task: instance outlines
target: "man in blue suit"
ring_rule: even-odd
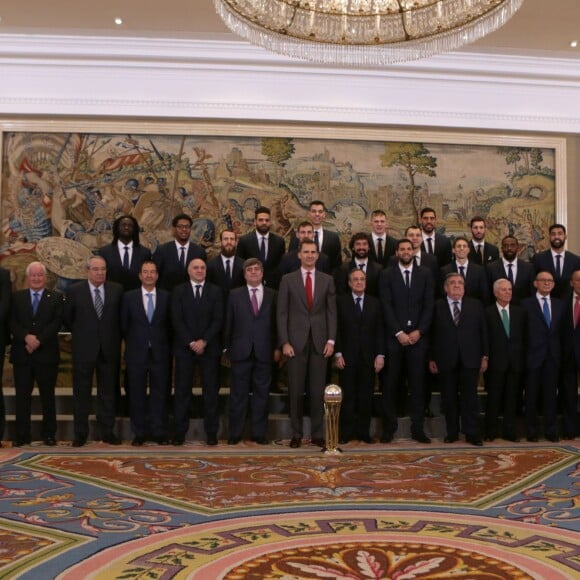
[[[169,385],[171,354],[170,333],[169,294],[164,290],[155,288],[158,277],[156,264],[151,260],[147,260],[142,263],[139,275],[142,287],[124,293],[121,310],[121,322],[125,344],[125,358],[127,373],[127,386],[130,396],[130,410],[131,424],[134,435],[132,446],[141,446],[146,441],[148,433],[146,420],[148,416],[150,423],[150,434],[153,440],[161,445],[167,444],[167,401]]]
[[[246,285],[231,291],[228,302],[224,335],[224,343],[227,356],[231,362],[231,375],[232,381],[229,400],[229,444],[235,445],[242,439],[247,413],[248,400],[251,391],[251,420],[253,441],[259,444],[267,444],[268,399],[272,377],[272,361],[280,359],[280,351],[276,349],[276,291],[263,285],[263,265],[258,258],[249,258],[244,263],[243,268]]]
[[[174,430],[173,445],[183,445],[189,426],[189,411],[195,367],[200,369],[204,410],[204,424],[208,445],[218,445],[217,435],[219,423],[218,408],[219,386],[219,365],[221,353],[221,333],[224,313],[222,289],[206,281],[206,263],[200,257],[190,261],[188,268],[189,281],[177,287],[171,295],[171,318],[174,331],[173,350],[175,357],[174,412]]]
[[[541,398],[544,423],[544,436],[550,441],[555,442],[559,441],[557,422],[557,398],[558,382],[561,363],[561,336],[564,305],[562,301],[551,296],[551,292],[554,287],[554,278],[549,271],[539,271],[534,282],[536,294],[524,300],[521,305],[527,310],[528,329],[527,334],[527,377],[525,392],[525,411],[526,433],[528,441],[534,442],[538,441],[539,431],[538,406]]]

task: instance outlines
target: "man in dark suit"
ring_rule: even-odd
[[[422,248],[422,230],[417,226],[408,226],[405,231],[405,238],[411,241],[413,248],[413,265],[419,267],[424,267],[431,273],[433,281],[433,287],[435,292],[439,277],[439,267],[438,262],[435,256],[427,253]],[[396,266],[398,263],[398,256],[393,256],[389,262],[389,266]]]
[[[397,250],[398,264],[382,271],[379,280],[379,295],[383,309],[387,346],[387,370],[386,383],[383,388],[383,430],[381,442],[391,442],[397,429],[396,407],[397,391],[404,382],[400,381],[403,376],[407,379],[411,406],[411,430],[413,439],[423,443],[431,443],[424,431],[424,412],[425,402],[424,383],[428,344],[428,335],[433,313],[434,295],[434,282],[430,273],[426,268],[413,266],[414,249],[410,240],[404,238],[399,240]]]
[[[550,295],[551,291],[554,286],[554,280],[551,272],[539,271],[534,282],[536,293],[521,302],[527,313],[528,328],[527,337],[527,372],[525,394],[525,411],[526,433],[528,441],[534,442],[538,441],[539,431],[538,406],[541,399],[544,424],[544,436],[550,441],[555,442],[559,441],[557,422],[557,396],[558,382],[561,363],[561,340],[564,303]]]
[[[282,353],[288,360],[288,381],[292,437],[289,447],[296,448],[300,447],[303,433],[303,404],[305,385],[308,381],[310,398],[311,440],[313,444],[323,447],[323,396],[328,359],[333,355],[337,327],[335,289],[332,277],[314,269],[319,254],[314,241],[304,240],[299,247],[300,269],[283,277],[278,295],[277,318],[278,341],[282,348]]]
[[[350,293],[349,274],[354,269],[360,269],[365,273],[366,281],[366,293],[374,296],[378,296],[378,280],[383,268],[379,263],[369,259],[370,241],[368,234],[362,232],[358,232],[352,236],[349,245],[352,255],[352,259],[348,262],[344,263],[336,270],[334,275],[337,295]]]
[[[486,225],[485,219],[479,216],[474,216],[470,222],[470,226],[472,234],[472,238],[469,243],[469,261],[482,266],[499,259],[499,250],[497,246],[485,241]]]
[[[218,408],[219,386],[219,365],[221,353],[221,333],[224,313],[223,294],[220,288],[206,281],[206,264],[202,259],[196,258],[189,263],[188,270],[190,281],[177,287],[171,295],[171,316],[174,332],[173,350],[175,357],[174,416],[174,430],[173,445],[183,445],[189,428],[189,412],[195,367],[199,367],[201,378],[204,412],[204,424],[208,445],[218,445],[217,435],[219,423]]]
[[[12,293],[10,275],[7,269],[0,267],[0,448],[2,445],[1,441],[3,437],[5,428],[5,406],[2,387],[5,352],[6,345],[9,344],[10,338],[9,325],[11,298]]]
[[[465,279],[465,296],[480,300],[485,307],[490,303],[489,287],[484,267],[468,260],[469,250],[469,245],[467,240],[462,237],[456,237],[453,243],[453,248],[454,260],[450,263],[440,269],[441,281],[441,295],[444,295],[443,286],[446,276],[450,273],[458,273]]]
[[[343,393],[342,407],[340,417],[340,443],[346,443],[354,437],[366,443],[372,443],[370,428],[375,375],[383,369],[386,351],[381,306],[377,298],[365,293],[365,273],[359,269],[353,269],[349,274],[349,284],[350,292],[337,297],[337,316],[338,324],[335,359],[335,364],[340,371],[340,383]]]
[[[435,233],[436,217],[436,211],[430,207],[426,207],[421,210],[420,217],[420,222],[423,241],[422,246],[422,250],[428,254],[433,255],[437,258],[439,269],[452,261],[452,250],[450,240],[444,235]]]
[[[276,291],[263,286],[263,265],[258,258],[250,258],[244,262],[243,268],[246,285],[233,290],[230,294],[227,309],[224,337],[224,344],[227,356],[231,362],[231,372],[232,380],[229,399],[229,436],[228,443],[234,445],[241,441],[246,420],[248,401],[251,391],[251,420],[253,441],[259,444],[267,444],[268,400],[272,376],[272,361],[280,359],[280,352],[276,348]]]
[[[388,234],[388,225],[386,213],[382,210],[378,209],[371,212],[371,229],[370,250],[369,255],[372,260],[378,263],[384,268],[388,266],[390,258],[395,255],[397,240]]]
[[[523,299],[531,295],[534,290],[534,267],[529,263],[517,258],[519,247],[518,241],[515,237],[510,235],[503,238],[501,242],[502,259],[491,262],[486,265],[486,271],[489,285],[492,287],[494,282],[499,279],[507,279],[512,283],[513,287],[512,304],[520,304]]]
[[[562,299],[569,293],[571,275],[575,270],[580,269],[580,257],[569,251],[565,251],[565,247],[567,236],[565,225],[560,224],[552,224],[549,229],[550,249],[541,252],[532,257],[532,262],[537,272],[543,270],[551,273],[554,278],[555,286],[551,294],[555,297]]]
[[[207,278],[208,282],[220,287],[224,294],[224,305],[225,305],[229,292],[234,288],[244,285],[243,265],[244,260],[236,255],[237,243],[237,234],[232,230],[225,230],[221,232],[220,241],[221,250],[219,255],[209,260],[207,264]]]
[[[86,443],[89,433],[88,419],[91,405],[91,396],[93,375],[96,374],[97,384],[97,422],[99,426],[102,441],[114,445],[120,444],[120,440],[114,433],[116,398],[115,394],[119,370],[121,340],[120,317],[120,308],[123,291],[121,284],[106,281],[106,262],[101,256],[93,256],[87,260],[87,281],[82,281],[70,287],[66,295],[64,314],[64,323],[72,332],[74,435],[73,446],[80,447]]]
[[[283,256],[279,266],[280,274],[280,278],[286,274],[296,271],[300,268],[300,260],[298,256],[298,245],[295,249],[290,249]],[[313,225],[307,221],[303,221],[298,226],[296,232],[296,237],[299,243],[306,239],[313,240],[314,232]],[[316,263],[316,269],[327,274],[331,274],[330,260],[324,253],[320,253]]]
[[[62,325],[63,307],[63,295],[57,291],[46,290],[47,273],[44,264],[37,262],[31,262],[26,269],[28,288],[14,293],[11,310],[11,320],[12,346],[10,359],[13,365],[16,400],[16,435],[15,446],[28,445],[31,441],[31,397],[35,382],[37,383],[41,401],[43,417],[42,428],[42,438],[45,445],[54,446],[57,427],[55,393],[59,361],[59,347],[58,334]]]
[[[205,249],[190,241],[193,220],[188,214],[180,214],[174,217],[172,221],[174,240],[159,246],[154,253],[153,258],[157,266],[159,277],[159,286],[167,291],[171,291],[178,285],[188,281],[187,267],[191,260],[198,258],[207,261]]]
[[[494,282],[493,289],[496,302],[486,308],[485,312],[490,348],[488,366],[485,377],[487,396],[485,423],[486,423],[486,441],[493,441],[498,435],[498,423],[499,415],[503,415],[503,438],[513,442],[518,441],[516,412],[521,393],[522,377],[525,367],[526,312],[521,306],[511,304],[512,292],[512,284],[506,279],[499,279]]]
[[[130,409],[131,425],[134,435],[132,446],[142,446],[148,437],[147,416],[150,423],[150,434],[153,440],[161,445],[167,444],[167,399],[169,392],[169,385],[171,354],[169,302],[169,292],[156,288],[158,277],[156,264],[151,260],[142,262],[140,274],[141,288],[132,290],[124,294],[121,309],[121,323],[125,344],[125,358],[127,373],[127,386],[130,396]]]
[[[573,439],[580,434],[580,429],[577,405],[578,401],[578,374],[580,370],[580,268],[572,273],[570,284],[572,290],[565,299],[564,305],[562,346],[563,350],[563,371],[562,396],[563,412],[563,434],[565,439]]]
[[[339,267],[342,262],[342,245],[338,234],[322,227],[327,215],[324,202],[317,200],[312,200],[309,205],[309,210],[307,218],[312,224],[314,229],[314,239],[318,251],[328,256],[330,263],[330,273],[333,273],[335,269]],[[297,238],[291,240],[290,249],[297,249],[299,245]]]
[[[113,242],[99,249],[99,255],[103,257],[107,264],[107,280],[120,283],[125,291],[138,288],[140,284],[139,275],[141,264],[152,257],[148,249],[140,245],[138,221],[132,216],[124,215],[116,219],[113,224]]]
[[[451,443],[458,440],[459,415],[457,409],[458,396],[460,400],[461,426],[468,442],[478,447],[483,444],[480,433],[477,388],[479,373],[486,371],[489,351],[487,329],[483,307],[480,301],[464,296],[464,279],[460,274],[449,273],[443,286],[447,297],[437,301],[433,318],[429,367],[431,372],[439,374],[442,394],[442,404],[445,416],[447,433],[445,443]]]
[[[244,235],[239,240],[236,252],[238,256],[244,260],[254,257],[260,259],[264,267],[264,285],[276,289],[278,288],[280,281],[279,264],[285,252],[285,243],[283,238],[271,232],[271,212],[269,208],[265,207],[258,207],[255,211],[255,230]]]

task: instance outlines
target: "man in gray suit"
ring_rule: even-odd
[[[284,276],[280,285],[277,309],[277,322],[279,342],[284,356],[288,358],[288,372],[290,411],[292,434],[290,448],[300,448],[303,431],[303,406],[304,386],[308,379],[310,400],[311,432],[311,440],[314,445],[324,446],[323,431],[323,396],[328,359],[333,356],[337,325],[335,289],[332,277],[316,270],[315,265],[319,255],[315,242],[311,240],[305,240],[301,242],[298,255],[301,263],[300,269]]]

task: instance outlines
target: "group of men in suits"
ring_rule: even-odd
[[[198,368],[202,386],[204,425],[207,444],[217,445],[220,362],[224,356],[230,361],[229,444],[237,444],[243,437],[250,399],[252,437],[258,444],[267,442],[267,399],[282,356],[287,362],[292,448],[302,445],[304,394],[309,393],[312,443],[323,446],[323,392],[331,359],[336,364],[344,392],[340,439],[371,442],[370,423],[375,376],[380,373],[382,388],[382,442],[392,442],[397,429],[397,399],[402,390],[409,393],[412,437],[419,442],[430,443],[424,428],[429,373],[438,376],[447,428],[446,442],[456,441],[461,431],[473,445],[482,445],[478,416],[477,381],[485,371],[488,402],[484,435],[491,440],[499,434],[499,415],[503,415],[503,437],[516,441],[516,414],[525,379],[526,436],[531,440],[539,438],[538,405],[542,403],[545,437],[557,441],[556,398],[559,389],[564,401],[564,436],[577,435],[577,374],[579,366],[580,264],[577,255],[564,250],[567,230],[558,223],[549,228],[551,249],[536,255],[531,263],[518,259],[519,240],[506,235],[500,250],[485,240],[485,221],[477,216],[471,220],[472,240],[458,236],[453,242],[436,231],[436,212],[424,207],[419,225],[408,227],[401,241],[388,236],[386,213],[378,209],[371,214],[371,232],[354,233],[349,244],[351,259],[344,262],[339,236],[323,227],[327,212],[322,202],[313,200],[286,253],[284,239],[273,233],[270,209],[261,206],[255,210],[254,229],[239,238],[229,229],[220,234],[220,254],[208,261],[204,248],[190,241],[192,218],[182,213],[172,220],[174,239],[158,247],[152,256],[139,242],[139,225],[132,216],[120,216],[113,225],[113,242],[87,261],[87,280],[71,286],[66,297],[46,289],[46,268],[36,261],[27,268],[28,289],[11,295],[8,275],[0,268],[0,318],[10,308],[13,365],[17,390],[17,445],[30,442],[30,396],[35,380],[39,387],[44,413],[43,440],[51,446],[56,438],[54,387],[58,365],[58,332],[62,322],[72,333],[74,412],[74,446],[83,446],[88,438],[92,379],[97,378],[97,421],[102,441],[118,445],[115,422],[122,338],[134,446],[149,440],[182,446],[187,436],[194,373]],[[168,415],[173,415],[173,434],[169,439]],[[169,408],[173,369],[173,407]],[[0,332],[0,349],[7,341]]]

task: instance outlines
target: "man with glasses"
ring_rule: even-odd
[[[539,271],[534,282],[536,294],[524,300],[522,304],[527,313],[528,326],[527,333],[527,377],[525,392],[525,418],[527,441],[537,442],[539,434],[538,406],[541,399],[544,422],[544,436],[551,442],[559,441],[557,422],[557,398],[558,382],[561,360],[561,337],[564,306],[562,301],[551,296],[555,280],[549,271]]]
[[[185,282],[189,279],[187,272],[187,268],[192,259],[199,258],[206,262],[207,258],[205,249],[190,240],[193,221],[188,214],[178,214],[172,221],[174,240],[166,243],[158,247],[153,256],[159,275],[159,287],[169,291],[173,290],[176,286]]]

